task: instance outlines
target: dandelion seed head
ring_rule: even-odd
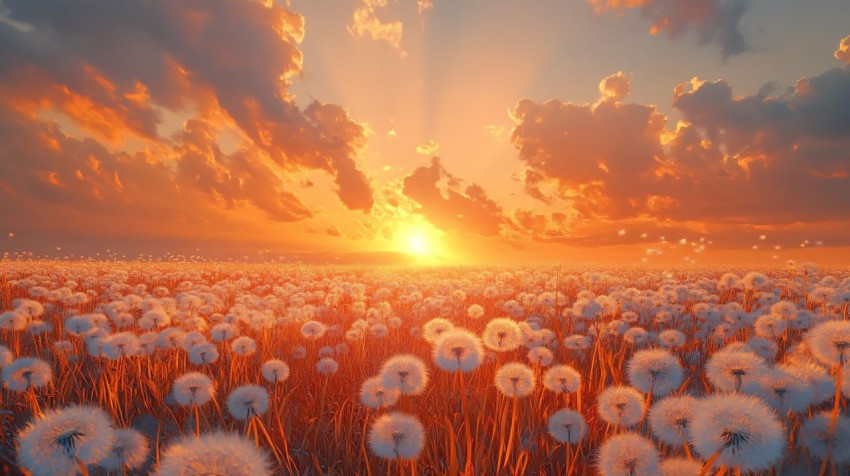
[[[439,368],[448,371],[457,371],[470,372],[478,368],[481,364],[484,352],[483,346],[479,338],[468,330],[460,328],[452,328],[441,335],[434,345],[432,353],[435,362]]]
[[[417,458],[424,447],[424,429],[418,419],[414,416],[395,411],[382,415],[376,419],[369,431],[368,438],[369,446],[373,453],[382,458],[408,460]]]
[[[598,463],[598,468],[602,476],[644,476],[655,475],[659,473],[659,457],[658,450],[651,441],[635,433],[628,432],[615,435],[604,442],[599,450]]]
[[[21,392],[27,391],[31,388],[40,388],[49,384],[53,379],[53,374],[52,367],[46,362],[37,358],[17,358],[2,368],[1,374],[4,387],[12,391]]]
[[[585,421],[581,414],[573,410],[564,408],[553,413],[547,418],[547,427],[551,436],[558,442],[572,445],[578,443],[587,434],[587,426]]]
[[[543,384],[546,389],[556,393],[574,393],[578,391],[581,386],[581,374],[575,369],[566,365],[555,365],[546,370],[543,375]]]
[[[163,451],[160,464],[154,474],[158,476],[194,476],[217,475],[240,476],[272,476],[270,461],[266,453],[258,448],[250,441],[239,435],[220,432],[203,434],[199,437],[190,436],[181,438]]]
[[[115,430],[115,438],[108,456],[99,462],[98,466],[108,470],[119,471],[123,468],[132,469],[140,469],[145,463],[150,450],[150,446],[146,437],[136,430],[124,428]]]
[[[403,394],[416,395],[424,391],[429,379],[428,371],[424,362],[416,356],[409,354],[403,354],[390,357],[382,366],[379,375],[381,379],[381,384],[388,389],[397,389]]]
[[[504,317],[491,319],[486,326],[482,334],[483,343],[490,349],[494,351],[501,352],[509,351],[517,349],[522,343],[522,333],[517,323],[511,319]]]
[[[647,418],[653,435],[664,443],[673,447],[683,447],[689,439],[689,428],[698,400],[688,395],[679,395],[665,398],[655,403],[650,407]]]
[[[739,467],[743,472],[767,470],[776,463],[782,455],[785,444],[783,427],[773,410],[759,398],[741,394],[714,394],[701,401],[693,415],[690,427],[693,447],[702,458],[710,458],[716,451],[720,451],[716,464],[729,467]]]
[[[99,408],[91,406],[74,406],[48,411],[42,416],[29,423],[19,435],[19,449],[18,454],[21,465],[31,471],[34,476],[43,476],[69,474],[73,475],[78,461],[84,464],[96,464],[108,456],[116,437],[109,416]]]
[[[231,391],[227,399],[227,406],[228,410],[233,417],[239,420],[246,420],[256,416],[261,416],[268,410],[269,402],[269,394],[264,388],[257,385],[247,384],[238,387]]]
[[[271,359],[262,364],[261,371],[262,375],[265,380],[270,383],[281,383],[287,380],[290,375],[290,369],[287,363],[278,359]]]
[[[175,379],[173,386],[173,395],[175,399],[181,406],[188,407],[195,405],[201,406],[210,401],[215,395],[215,383],[207,376],[199,372],[189,372]]]
[[[393,406],[398,400],[400,393],[398,389],[387,389],[382,385],[380,376],[374,376],[365,380],[361,386],[360,391],[360,401],[366,407],[374,409]]]
[[[527,365],[517,362],[513,362],[502,365],[495,373],[495,384],[498,390],[506,396],[511,397],[524,397],[529,395],[533,392],[536,382],[536,378],[534,370]]]
[[[648,349],[635,352],[627,364],[627,377],[632,386],[644,393],[649,393],[651,388],[654,395],[661,396],[667,395],[682,385],[684,378],[683,368],[677,357],[668,351],[661,349]]]
[[[615,425],[626,427],[631,427],[637,425],[641,420],[643,413],[643,395],[635,389],[630,387],[616,386],[612,386],[607,388],[600,393],[597,404],[599,413],[602,419],[608,423]]]

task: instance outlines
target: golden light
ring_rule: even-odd
[[[444,253],[441,247],[441,231],[426,221],[421,219],[415,219],[399,225],[395,234],[395,247],[397,251],[416,257],[419,261],[431,261],[440,258]]]

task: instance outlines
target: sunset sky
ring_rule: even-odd
[[[781,263],[790,258],[828,264],[850,264],[850,2],[779,0],[302,0],[257,2],[246,0],[0,0],[0,252],[77,256],[195,254],[216,258],[279,256],[311,262],[421,262],[431,264],[577,262],[622,263]]]

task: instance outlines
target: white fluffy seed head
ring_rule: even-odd
[[[316,365],[316,369],[319,374],[326,375],[332,375],[337,372],[339,366],[338,362],[334,359],[330,357],[325,357],[318,360]]]
[[[522,343],[522,333],[517,323],[511,319],[504,317],[501,317],[490,320],[482,333],[482,339],[485,345],[490,349],[497,352],[503,352],[517,349]]]
[[[265,380],[270,383],[280,383],[285,381],[289,378],[290,372],[290,368],[284,361],[277,359],[271,359],[262,364],[261,371],[262,375]]]
[[[766,470],[774,465],[781,457],[785,445],[784,430],[775,413],[760,399],[752,396],[740,394],[715,394],[704,399],[698,405],[691,421],[690,429],[694,450],[706,460],[719,451],[719,455],[716,464],[728,467],[738,467],[745,472]]]
[[[829,428],[831,416],[829,412],[822,412],[814,415],[803,424],[800,437],[803,446],[808,450],[809,454],[820,460],[824,459],[828,454],[831,462],[841,465],[850,463],[850,419],[843,415],[837,417],[834,431],[830,435]]]
[[[374,409],[393,406],[398,400],[400,393],[398,389],[387,389],[382,385],[380,376],[375,376],[365,380],[361,386],[360,393],[360,401],[366,407]]]
[[[190,436],[181,438],[162,453],[161,462],[154,474],[158,476],[191,476],[214,475],[243,476],[271,476],[269,457],[252,442],[239,435],[220,432],[203,434],[199,437]]]
[[[139,432],[133,429],[126,428],[115,430],[115,440],[107,457],[99,462],[98,466],[108,470],[120,472],[122,468],[133,469],[140,469],[144,464],[150,451],[150,446],[146,437]]]
[[[0,374],[5,388],[14,391],[23,392],[33,388],[40,388],[49,384],[53,378],[53,372],[51,366],[46,362],[37,358],[18,358],[5,366]]]
[[[698,400],[690,396],[682,395],[668,397],[657,402],[650,407],[647,418],[653,435],[664,443],[673,447],[683,447],[689,438],[689,428]]]
[[[437,366],[446,371],[457,371],[470,372],[478,368],[482,362],[484,351],[480,339],[470,331],[460,328],[453,328],[442,333],[434,345],[432,355]]]
[[[382,458],[408,460],[417,458],[424,447],[424,429],[418,419],[414,416],[399,412],[391,412],[381,416],[373,423],[368,436],[368,441],[371,451]]]
[[[173,387],[173,394],[175,399],[181,406],[190,407],[193,405],[202,405],[210,401],[215,395],[215,383],[207,376],[198,372],[189,372],[175,379]]]
[[[522,397],[530,395],[534,389],[536,381],[536,377],[533,369],[527,365],[517,362],[503,364],[495,373],[494,381],[497,389],[506,396],[511,397]]]
[[[709,380],[716,389],[725,392],[735,392],[739,390],[746,384],[756,379],[765,372],[766,367],[762,359],[750,352],[730,350],[720,350],[713,355],[706,364],[706,373]]]
[[[831,366],[843,365],[850,362],[850,321],[828,321],[818,325],[807,332],[805,339],[813,356],[822,363]]]
[[[570,445],[578,443],[586,434],[587,430],[587,426],[585,421],[581,414],[573,410],[565,408],[557,411],[549,416],[547,422],[548,430],[550,434],[556,441]]]
[[[620,386],[616,387],[609,387],[600,393],[598,401],[598,410],[602,419],[608,423],[622,427],[631,427],[637,425],[641,420],[643,413],[643,406],[644,398],[642,394],[633,388]]]
[[[611,437],[605,441],[600,449],[598,459],[598,468],[602,476],[644,476],[657,475],[659,471],[659,457],[658,450],[651,441],[635,433],[622,433]]]
[[[434,345],[440,337],[446,332],[454,328],[453,322],[443,318],[434,318],[425,323],[422,329],[422,335],[425,340]]]
[[[415,355],[407,354],[403,354],[390,357],[382,366],[379,375],[381,379],[381,384],[388,389],[397,389],[403,394],[416,395],[424,391],[429,379],[428,371],[424,362]]]
[[[257,385],[247,384],[236,388],[230,392],[227,401],[228,410],[233,417],[239,420],[247,420],[255,416],[261,416],[268,410],[269,402],[269,394],[264,388]]]
[[[579,372],[570,366],[564,365],[555,365],[546,370],[543,376],[543,384],[546,389],[556,393],[574,393],[578,391],[581,386],[581,376]]]
[[[27,469],[35,476],[74,474],[79,462],[87,465],[98,463],[108,456],[116,437],[111,420],[107,414],[99,408],[91,406],[73,406],[62,409],[49,411],[29,424],[19,435],[19,459],[23,467]]]
[[[677,389],[683,383],[684,375],[682,367],[677,357],[668,351],[661,349],[638,350],[627,363],[627,373],[628,379],[632,386],[644,393],[650,393],[650,388],[655,396],[664,396]]]
[[[702,464],[698,461],[685,458],[680,458],[675,457],[671,458],[667,458],[660,463],[660,476],[697,476],[702,468]]]

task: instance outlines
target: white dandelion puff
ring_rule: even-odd
[[[402,354],[391,357],[383,364],[379,373],[382,385],[388,389],[398,389],[402,394],[416,395],[424,391],[429,379],[428,371],[424,362],[416,356],[409,354]]]
[[[454,328],[443,333],[433,347],[433,358],[439,368],[448,371],[457,371],[470,372],[479,367],[482,361],[484,351],[480,339],[470,331],[460,328]]]
[[[652,392],[655,396],[664,396],[675,390],[682,385],[684,378],[683,370],[678,358],[668,351],[661,349],[638,350],[627,363],[627,373],[628,379],[632,386],[644,393]]]
[[[418,419],[414,416],[398,412],[392,412],[381,416],[373,423],[368,435],[368,442],[371,449],[378,456],[389,459],[398,459],[405,460],[416,459],[424,447],[424,429]]]
[[[608,387],[599,394],[598,404],[598,411],[602,419],[610,424],[628,428],[637,425],[642,420],[644,399],[642,394],[633,388],[620,386],[618,387]]]
[[[587,429],[586,423],[582,415],[575,411],[570,409],[562,409],[553,413],[548,417],[547,424],[548,430],[550,434],[556,441],[570,445],[578,443],[586,435]]]
[[[53,372],[51,366],[46,362],[37,358],[19,358],[14,360],[3,368],[0,374],[5,388],[14,391],[23,392],[33,388],[40,388],[49,384],[53,378]]]
[[[73,406],[62,409],[49,411],[29,424],[19,435],[19,458],[23,467],[27,468],[34,476],[74,475],[79,465],[89,465],[98,463],[108,456],[115,439],[115,435],[111,420],[107,414],[99,408],[91,406]]]
[[[188,407],[195,405],[200,406],[210,401],[215,395],[215,383],[207,376],[198,372],[190,372],[181,376],[174,380],[173,389],[173,395],[175,399],[181,406]]]
[[[182,437],[163,452],[160,464],[154,474],[158,476],[191,476],[214,475],[243,476],[271,476],[270,462],[267,455],[248,440],[236,434],[218,432],[205,434],[198,437]]]
[[[277,359],[271,359],[262,364],[261,371],[262,375],[265,380],[270,383],[280,383],[285,381],[289,378],[290,372],[290,368],[284,361]]]
[[[360,393],[360,400],[363,405],[369,408],[375,409],[383,407],[388,407],[394,405],[398,400],[400,393],[398,389],[387,389],[382,385],[380,376],[375,376],[365,380],[361,386]]]
[[[651,441],[635,433],[623,433],[614,436],[605,441],[599,451],[598,466],[601,476],[644,476],[657,475],[659,471],[659,455],[657,449]]]
[[[257,385],[248,384],[238,387],[231,391],[227,399],[227,406],[229,413],[239,420],[246,420],[256,416],[261,416],[268,410],[269,402],[269,396],[268,391]]]
[[[497,389],[506,396],[511,397],[522,397],[530,395],[534,390],[536,382],[536,377],[533,369],[527,365],[517,362],[513,362],[502,365],[496,372],[494,378]]]

